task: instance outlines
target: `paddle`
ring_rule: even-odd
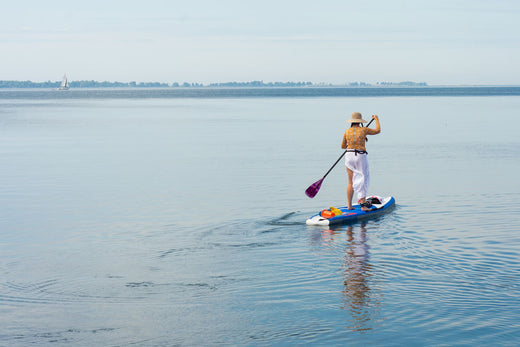
[[[345,150],[338,159],[327,172],[322,178],[311,185],[306,189],[305,193],[309,198],[313,198],[316,196],[320,189],[323,181],[326,177],[332,170],[347,152],[347,150]],[[368,127],[372,122],[375,119],[372,119],[366,126]]]

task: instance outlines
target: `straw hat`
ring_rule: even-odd
[[[365,123],[368,121],[363,120],[362,117],[361,113],[357,112],[353,112],[350,119],[345,122],[350,123]]]

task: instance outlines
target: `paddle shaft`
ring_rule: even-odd
[[[332,170],[343,157],[346,153],[347,153],[348,149],[344,151],[338,159],[333,165],[327,172],[323,177],[322,179],[324,179]],[[365,126],[367,127],[372,123],[374,119],[373,119]]]

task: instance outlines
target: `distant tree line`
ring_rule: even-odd
[[[45,82],[20,81],[19,81],[0,81],[0,88],[57,88],[60,86],[61,82],[53,82],[49,81]]]
[[[70,81],[70,88],[123,88],[128,87],[147,88],[152,87],[156,88],[163,87],[167,87],[171,86],[167,83],[155,82],[140,82],[138,83],[134,81],[130,82],[112,82],[106,81],[100,82],[92,80],[90,81]]]
[[[353,82],[346,84],[350,87],[362,87],[371,86],[371,84],[363,82]]]
[[[298,87],[311,86],[314,84],[311,82],[268,82],[266,83],[262,81],[252,81],[248,82],[235,82],[215,83],[209,84],[209,87]]]
[[[90,81],[69,81],[70,88],[120,88],[131,87],[144,88],[153,87],[157,88],[162,87],[170,87],[169,83],[153,82],[140,82],[138,83],[134,81],[130,82],[111,82],[105,81],[101,82],[92,80]],[[61,81],[55,82],[50,81],[44,82],[20,81],[0,81],[0,88],[57,88],[61,85]]]
[[[427,86],[427,83],[423,82],[419,82],[405,81],[403,82],[397,82],[399,83],[391,82],[379,82],[378,85],[387,86]]]
[[[403,81],[405,82],[377,82],[376,86],[412,86],[414,87],[427,86],[427,83],[423,82],[422,82]],[[374,85],[364,82],[351,82],[346,84],[346,86],[353,87],[373,87]]]
[[[88,81],[83,80],[81,81],[70,81],[70,88],[163,88],[171,87],[178,88],[188,88],[193,87],[197,88],[208,87],[312,87],[325,87],[323,86],[331,87],[335,85],[331,84],[321,83],[316,84],[309,82],[266,82],[261,81],[239,82],[235,82],[213,83],[205,85],[201,83],[187,83],[189,82],[179,83],[175,82],[171,84],[158,82],[111,82],[105,81],[101,82],[92,80]],[[43,82],[21,81],[0,81],[0,88],[59,88],[61,81],[54,82],[50,81]],[[428,86],[425,82],[416,83],[418,82],[404,81],[406,82],[378,82],[376,86]],[[370,87],[374,85],[363,82],[351,82],[338,86],[359,87]]]

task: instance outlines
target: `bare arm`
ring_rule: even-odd
[[[377,115],[373,115],[372,118],[376,121],[376,125],[375,129],[368,128],[367,134],[372,135],[373,135],[377,134],[381,132],[381,129],[379,119]]]

